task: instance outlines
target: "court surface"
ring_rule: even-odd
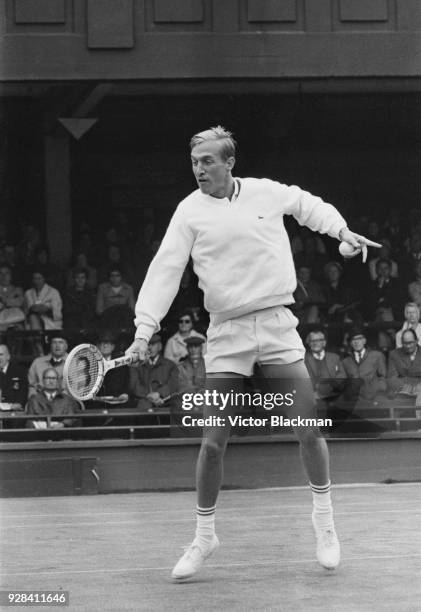
[[[393,484],[334,487],[337,532],[341,539],[343,560],[339,570],[328,572],[315,562],[315,544],[310,520],[311,494],[304,488],[222,491],[218,504],[217,529],[221,542],[221,549],[209,559],[199,575],[188,583],[172,584],[170,570],[194,534],[194,492],[147,493],[99,496],[7,499],[0,500],[1,524],[0,543],[1,565],[1,589],[70,590],[70,607],[37,609],[117,612],[125,610],[142,611],[273,610],[290,611],[421,612],[421,484]],[[28,608],[2,607],[7,610]]]

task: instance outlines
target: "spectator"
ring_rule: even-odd
[[[22,285],[24,278],[24,272],[19,264],[15,246],[11,244],[6,244],[3,248],[3,263],[9,266],[12,276],[13,280],[20,285]]]
[[[403,297],[402,286],[398,279],[391,277],[392,264],[390,260],[380,257],[376,263],[376,272],[377,276],[376,280],[372,282],[368,297],[368,307],[367,316],[371,321],[376,317],[376,312],[382,305],[387,304],[392,310],[394,320],[396,320],[402,308]]]
[[[306,238],[313,235],[307,227],[303,227],[296,224],[295,221],[291,223],[291,219],[285,219],[285,222],[288,232],[291,236],[291,248],[295,262],[295,257],[304,252],[304,246]],[[316,241],[316,248],[317,252],[323,255],[326,254],[326,249],[321,235],[317,234],[315,235]]]
[[[167,341],[164,352],[164,356],[168,359],[178,364],[182,358],[187,356],[188,352],[185,340],[190,337],[199,337],[206,341],[204,336],[193,329],[193,319],[192,315],[189,311],[185,311],[180,316],[178,322],[178,331],[172,336]],[[206,352],[204,346],[203,353]]]
[[[384,355],[380,351],[372,350],[366,346],[366,336],[363,330],[359,328],[353,328],[350,332],[349,337],[349,341],[351,349],[351,354],[343,360],[343,365],[346,375],[351,383],[351,388],[356,396],[360,399],[372,401],[379,394],[385,392],[387,388],[386,381],[386,363]]]
[[[149,343],[149,355],[148,360],[140,365],[130,368],[130,384],[129,382],[130,395],[138,400],[137,408],[141,411],[154,412],[172,405],[170,396],[178,391],[178,370],[174,362],[162,356],[162,342],[159,334],[154,334]]]
[[[38,357],[32,362],[28,372],[29,392],[29,397],[38,391],[42,381],[42,374],[47,367],[53,367],[58,373],[59,388],[62,389],[63,385],[63,370],[65,361],[67,357],[67,350],[68,346],[66,338],[62,332],[56,332],[50,336],[50,351],[47,355]]]
[[[39,246],[35,252],[35,267],[37,271],[41,273],[49,284],[61,291],[63,287],[63,277],[62,270],[55,264],[51,262],[48,250],[46,246]]]
[[[24,300],[23,289],[12,284],[12,273],[10,268],[7,264],[0,265],[0,332],[5,331],[9,328],[19,325],[25,321],[25,314],[22,308]]]
[[[416,303],[412,302],[408,302],[405,306],[404,315],[405,319],[404,323],[402,327],[396,334],[395,338],[396,344],[396,348],[402,348],[402,335],[405,330],[409,329],[413,329],[417,336],[418,341],[418,345],[421,346],[421,334],[420,313],[420,309]]]
[[[411,273],[416,263],[421,260],[421,231],[419,222],[411,227],[411,234],[408,238],[406,242],[407,250],[406,256],[403,256],[402,261],[402,265]]]
[[[129,382],[129,370],[128,366],[122,366],[108,371],[100,388],[97,394],[97,400],[101,398],[107,398],[106,403],[121,404],[126,403],[129,397],[127,393]],[[106,362],[116,357],[115,353],[116,343],[116,339],[112,331],[104,330],[99,334],[96,345],[101,353]],[[98,403],[92,407],[99,408]]]
[[[305,363],[309,372],[316,394],[317,399],[332,399],[340,394],[345,387],[346,375],[342,364],[339,357],[336,353],[326,351],[326,337],[324,332],[320,329],[311,331],[307,336],[306,341],[308,349],[305,355]]]
[[[316,280],[321,280],[322,271],[328,260],[324,250],[321,250],[324,246],[320,236],[315,236],[312,232],[306,231],[303,241],[303,250],[294,256],[295,266],[297,270],[302,266],[309,267],[312,273],[312,277]]]
[[[388,379],[388,385],[392,395],[416,397],[416,406],[421,406],[421,350],[417,342],[417,336],[414,329],[406,329],[402,335],[402,347],[394,350],[389,354]]]
[[[185,269],[182,276],[179,289],[171,308],[171,311],[178,314],[180,312],[197,310],[199,314],[199,319],[203,309],[203,292],[197,287],[197,280],[189,264]]]
[[[415,263],[414,269],[415,273],[415,280],[409,284],[408,288],[408,292],[411,300],[416,303],[419,308],[421,308],[421,259]]]
[[[331,261],[324,267],[324,271],[326,282],[323,289],[326,299],[325,309],[328,322],[350,322],[354,317],[353,313],[356,307],[360,305],[361,301],[357,299],[355,292],[347,285],[343,278],[343,267],[337,261]]]
[[[297,287],[294,293],[295,302],[291,307],[291,309],[299,320],[300,324],[318,323],[320,320],[320,313],[319,309],[321,305],[325,303],[325,298],[321,287],[317,281],[312,280],[312,267],[305,265],[301,265],[297,271]]]
[[[123,261],[121,253],[121,248],[119,244],[109,244],[107,251],[107,261],[98,268],[98,279],[100,283],[105,282],[109,279],[110,272],[117,267],[121,272],[122,275],[129,284],[133,286],[134,278],[134,274],[127,260]]]
[[[376,242],[380,242],[379,238],[380,234],[380,227],[377,221],[371,220],[368,222],[367,231],[367,237],[371,240]]]
[[[82,222],[81,226],[78,233],[80,237],[75,249],[75,253],[84,253],[88,261],[95,267],[100,259],[99,256],[98,249],[93,239],[91,230],[87,224]],[[79,262],[75,262],[77,267],[81,267]]]
[[[391,267],[391,278],[399,278],[399,271],[397,262],[391,259],[391,244],[388,238],[384,238],[379,241],[382,245],[381,248],[377,251],[376,256],[370,259],[368,263],[370,278],[373,281],[377,280],[377,274],[376,265],[379,259],[386,259],[390,261]]]
[[[34,271],[32,275],[32,288],[25,292],[25,300],[24,305],[27,316],[27,322],[31,330],[50,330],[62,328],[62,300],[58,291],[46,283],[43,274],[38,271]]]
[[[0,394],[1,402],[10,403],[13,410],[23,410],[26,404],[28,395],[28,384],[26,370],[11,359],[9,348],[4,344],[0,344]]]
[[[393,306],[386,301],[383,301],[377,308],[375,312],[374,323],[379,324],[377,334],[377,347],[382,351],[386,352],[395,347],[396,328],[393,324],[395,321],[395,316]]]
[[[69,418],[54,420],[55,416],[63,416],[74,417],[80,410],[80,406],[78,402],[70,396],[61,392],[58,372],[52,367],[48,367],[42,372],[41,388],[29,398],[26,411],[28,415],[51,416],[53,419],[48,422],[47,419],[33,419],[27,421],[27,428],[44,429],[48,427],[54,429],[76,426],[79,424],[77,419],[73,418]]]
[[[399,209],[391,209],[384,225],[383,230],[386,234],[391,243],[394,252],[399,253],[403,246],[404,238],[405,234],[401,215]]]
[[[109,282],[100,284],[97,292],[96,309],[97,314],[101,317],[101,327],[114,329],[116,328],[131,327],[133,324],[135,302],[133,288],[128,284],[123,281],[121,272],[118,267],[114,266],[110,268],[109,277]]]
[[[93,290],[87,286],[87,274],[84,268],[74,270],[74,284],[66,290],[64,297],[64,306],[63,310],[65,327],[70,328],[90,329],[93,325],[95,320],[95,305],[96,299]]]
[[[74,257],[72,267],[69,269],[67,277],[67,282],[66,284],[68,288],[74,286],[75,278],[75,274],[76,270],[82,269],[86,272],[87,278],[87,285],[91,290],[96,290],[97,286],[97,271],[94,267],[89,264],[87,256],[84,252],[78,252]]]
[[[204,391],[205,387],[205,381],[206,377],[205,364],[202,353],[203,349],[204,339],[200,337],[193,336],[185,340],[188,354],[180,361],[178,366],[179,378],[179,392],[183,393],[187,392],[191,393]]]
[[[17,248],[18,258],[26,268],[33,266],[35,263],[35,251],[40,245],[40,230],[32,224],[25,224],[22,229],[23,237]]]

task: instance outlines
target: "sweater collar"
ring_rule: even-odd
[[[227,198],[229,197],[219,198],[215,197],[209,194],[204,194],[200,192],[201,196],[207,201],[214,204],[218,203],[222,204],[227,201],[234,203],[238,198],[241,190],[242,184],[239,178],[234,177],[234,191],[231,199]]]

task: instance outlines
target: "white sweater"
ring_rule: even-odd
[[[336,238],[346,222],[335,208],[296,186],[288,186],[266,179],[245,178],[240,180],[241,187],[238,197],[231,201],[227,198],[219,199],[196,190],[179,204],[172,218],[160,247],[150,265],[138,297],[135,312],[136,337],[148,339],[158,330],[160,322],[168,311],[177,293],[183,272],[191,254],[194,269],[204,294],[204,304],[213,319],[221,321],[267,307],[294,302],[292,295],[296,287],[296,278],[289,238],[284,226],[283,214],[292,214],[299,224]]]

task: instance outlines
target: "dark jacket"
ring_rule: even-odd
[[[330,352],[325,352],[325,356],[323,360],[319,361],[313,356],[311,352],[307,351],[305,355],[305,362],[314,388],[321,399],[336,395],[345,388],[346,379],[346,375],[340,359],[337,354]],[[322,363],[329,376],[320,377],[319,372],[319,368]]]
[[[95,310],[96,298],[94,292],[89,288],[79,291],[72,287],[66,291],[63,297],[64,307],[63,305],[64,326],[71,328],[88,328],[93,325],[95,317]]]
[[[63,393],[57,393],[53,399],[49,400],[44,392],[45,391],[39,391],[29,399],[26,411],[28,415],[42,415],[61,416],[77,414],[80,410],[80,406],[77,401],[68,395]],[[70,419],[60,419],[66,427],[76,426],[79,424],[76,419],[68,418]],[[30,427],[30,422],[26,425]]]
[[[414,361],[411,361],[410,356],[404,353],[402,348],[394,349],[389,355],[389,361],[387,377],[389,389],[393,391],[399,391],[405,385],[415,385],[421,383],[421,348],[418,346]]]
[[[4,402],[17,403],[21,404],[23,410],[24,409],[28,398],[28,382],[26,370],[18,364],[11,361],[8,366],[7,372],[4,374],[1,370],[0,375],[0,385],[2,400]]]
[[[347,377],[356,381],[360,381],[359,392],[360,399],[373,400],[377,394],[386,391],[386,363],[384,355],[379,351],[366,349],[364,356],[358,364],[353,354],[343,360],[343,364]]]
[[[148,362],[142,364],[136,367],[130,367],[129,394],[139,401],[137,405],[140,410],[146,410],[153,408],[153,404],[146,396],[152,392],[158,392],[163,399],[178,391],[178,372],[177,365],[172,361],[160,355],[156,363],[152,365]]]
[[[178,368],[180,392],[188,392],[203,391],[205,387],[206,375],[205,363],[203,357],[202,357],[194,364],[189,357],[185,357],[178,365]]]

